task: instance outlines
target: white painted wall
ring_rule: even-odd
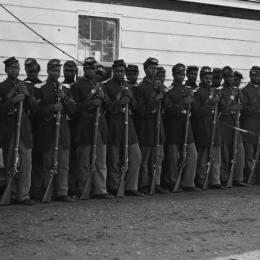
[[[135,63],[140,66],[141,78],[143,75],[142,64],[146,58],[150,56],[158,58],[160,62],[167,70],[167,78],[171,79],[171,66],[176,63],[181,62],[187,65],[208,65],[212,67],[221,67],[229,65],[243,73],[248,81],[248,71],[251,66],[260,64],[260,21],[256,21],[188,13],[153,9],[101,4],[85,2],[77,2],[62,0],[0,0],[9,9],[48,39],[52,41],[75,57],[77,56],[77,26],[79,14],[115,18],[119,19],[120,29],[119,58],[124,58],[127,63]],[[23,62],[26,57],[36,57],[42,66],[41,76],[46,75],[46,63],[48,59],[53,58],[67,59],[68,58],[46,43],[16,21],[5,11],[0,8],[0,61],[9,56],[15,55]],[[231,4],[250,9],[260,9],[260,4],[254,3],[246,4],[233,0],[226,1],[218,0],[224,3]],[[0,62],[0,77],[3,77],[3,66]]]

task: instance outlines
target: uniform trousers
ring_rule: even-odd
[[[107,193],[106,182],[107,176],[106,155],[107,151],[107,147],[102,141],[101,135],[99,131],[98,136],[96,150],[96,155],[95,170],[92,181],[93,187],[92,194],[95,195]],[[91,162],[92,150],[92,146],[88,145],[79,145],[77,149],[78,174],[78,184],[80,193],[82,193],[84,189],[87,180],[88,180],[90,172]]]
[[[53,186],[55,196],[66,196],[68,193],[68,179],[69,157],[69,149],[64,149],[61,144],[59,147],[58,158],[58,173],[55,177],[54,175]],[[43,178],[43,183],[45,189],[47,185],[50,177],[50,172],[52,168],[53,158],[53,146],[52,146],[47,150],[43,150],[42,152],[42,156]]]
[[[252,144],[244,142],[245,156],[245,166],[244,177],[244,181],[247,182],[252,168],[253,166],[256,154],[257,145]],[[259,152],[259,156],[257,159],[258,161],[255,168],[253,182],[255,182],[260,183],[260,154]]]
[[[194,181],[196,172],[197,160],[197,151],[194,143],[192,143],[187,145],[187,155],[185,165],[182,176],[181,182],[181,186],[186,187],[194,187]],[[179,162],[181,158],[182,149],[183,145],[177,144],[170,144],[172,145],[167,145],[167,161],[168,171],[167,169],[168,175],[167,173],[170,183],[172,184],[176,183],[178,177],[179,167]]]
[[[108,180],[107,185],[108,183],[108,189],[112,191],[118,189],[120,184],[121,173],[121,169],[123,161],[123,153],[120,153],[120,147],[115,145],[110,145],[112,146],[108,146]],[[126,172],[125,181],[125,190],[137,190],[139,173],[140,166],[141,160],[141,154],[140,149],[138,144],[133,144],[128,146],[128,171]]]
[[[20,140],[19,149],[19,165],[18,163],[19,172],[15,175],[12,188],[12,199],[14,199],[18,201],[22,201],[26,199],[29,199],[29,195],[31,184],[31,180],[32,160],[31,153],[32,149],[30,149],[26,148],[22,140]],[[3,150],[3,154],[5,162],[6,168],[6,175],[8,179],[8,173],[11,169],[13,165],[13,161],[14,151],[15,140],[14,135],[13,137],[9,143],[8,147],[4,147]]]
[[[230,172],[231,166],[231,162],[233,155],[233,146],[231,143],[230,145],[226,144],[222,144],[221,151],[221,182],[227,182]],[[237,151],[236,162],[234,170],[234,181],[238,182],[242,182],[243,180],[243,171],[245,163],[245,153],[243,143],[238,143],[237,147]]]
[[[206,176],[209,148],[199,148],[198,151],[197,171],[196,175],[196,179],[197,185],[201,187],[203,184]],[[219,185],[220,183],[220,175],[221,155],[221,147],[214,147],[213,149],[212,160],[212,164],[209,177],[209,185]]]
[[[155,160],[155,155],[156,147],[154,146],[142,146],[140,147],[141,151],[141,161],[139,177],[139,188],[145,187],[149,186],[151,182],[151,178],[153,170],[153,168]],[[155,181],[156,185],[160,185],[161,181],[162,162],[164,157],[164,146],[160,145],[158,150],[158,167],[156,171],[155,177]]]

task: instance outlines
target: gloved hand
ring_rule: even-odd
[[[23,93],[19,93],[15,95],[12,99],[13,104],[14,103],[17,103],[25,99],[25,94]]]
[[[54,112],[61,112],[63,109],[63,105],[59,102],[58,102],[54,104],[53,107]]]

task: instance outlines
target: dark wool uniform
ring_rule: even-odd
[[[211,136],[213,123],[214,111],[214,107],[215,105],[211,96],[215,96],[217,91],[212,88],[208,88],[201,84],[200,83],[200,88],[194,95],[195,100],[193,108],[193,132],[198,153],[197,172],[196,180],[199,186],[201,186],[205,178],[207,167],[207,158],[209,151],[211,140]],[[220,175],[221,153],[221,134],[219,122],[217,118],[216,131],[214,141],[213,158],[213,162],[210,174],[209,183],[211,185],[220,185]]]
[[[33,145],[33,140],[29,117],[29,109],[34,109],[36,104],[33,99],[30,93],[25,99],[23,105],[22,118],[21,123],[19,151],[20,165],[20,169],[19,173],[15,178],[16,182],[13,182],[12,193],[12,197],[19,201],[23,201],[29,198],[29,194],[31,183],[31,166],[32,168],[31,152]],[[14,146],[15,144],[15,136],[17,125],[17,120],[18,104],[14,104],[11,98],[8,98],[8,94],[15,85],[20,84],[25,84],[20,80],[15,80],[14,82],[7,78],[7,79],[0,84],[0,115],[2,118],[1,132],[4,136],[3,143],[3,153],[5,161],[6,168],[7,174],[11,167],[12,167]]]
[[[89,165],[91,165],[91,154],[94,137],[96,108],[93,104],[96,95],[94,91],[96,84],[92,79],[84,77],[74,85],[72,90],[73,96],[77,104],[77,125],[74,137],[74,141],[77,145],[78,180],[78,182],[80,193],[82,193],[86,182],[90,173],[89,170]],[[107,173],[106,161],[107,141],[107,125],[104,113],[104,106],[101,106],[99,118],[99,125],[96,156],[96,166],[93,181],[94,186],[93,189],[93,195],[103,194],[107,193],[106,185]]]
[[[243,94],[242,98],[243,104],[243,109],[241,119],[241,127],[249,132],[243,134],[243,138],[245,151],[245,179],[247,180],[248,177],[253,165],[254,153],[256,149],[257,141],[257,136],[260,130],[260,86],[249,82],[242,92]],[[259,172],[260,174],[260,164],[257,162],[255,173],[257,173],[256,180],[259,181],[260,179]],[[259,162],[259,157],[258,160]]]
[[[107,113],[106,115],[108,126],[109,137],[108,144],[108,189],[113,192],[118,189],[121,175],[120,166],[122,163],[123,156],[121,151],[123,150],[124,142],[125,125],[124,122],[124,107],[120,103],[120,99],[124,96],[123,89],[127,86],[129,91],[131,91],[131,85],[124,81],[120,82],[113,78],[106,83],[105,84],[104,91],[106,96],[105,100]],[[129,135],[128,142],[129,148],[128,146],[129,159],[128,172],[126,173],[125,186],[125,190],[137,190],[139,171],[141,159],[141,155],[132,118],[131,111],[129,115],[128,129]],[[129,110],[132,111],[135,109],[136,103],[134,96],[129,105]]]
[[[182,147],[184,143],[186,122],[187,104],[184,103],[184,99],[189,95],[190,89],[181,84],[175,84],[173,83],[167,92],[165,99],[165,127],[166,141],[167,153],[168,177],[171,184],[175,184],[178,176],[179,166],[179,160],[181,153]],[[194,182],[196,171],[197,157],[197,153],[194,141],[192,129],[190,123],[189,126],[187,144],[187,156],[185,164],[181,186],[186,187],[194,187]]]
[[[221,90],[220,112],[221,114],[220,120],[221,126],[222,145],[221,148],[221,182],[227,182],[230,171],[230,163],[232,159],[233,155],[233,150],[234,136],[235,130],[232,128],[236,126],[236,111],[233,107],[237,104],[239,96],[239,91],[235,87],[226,85],[224,84]],[[244,148],[240,132],[238,132],[237,149],[237,155],[235,168],[234,173],[234,182],[239,183],[243,181],[244,155],[245,156]]]
[[[49,173],[52,167],[52,163],[54,144],[55,139],[56,121],[56,114],[54,111],[54,105],[57,101],[57,97],[56,92],[60,84],[58,81],[54,82],[47,80],[41,87],[37,93],[37,97],[36,97],[39,101],[39,105],[37,111],[39,117],[38,128],[37,132],[42,137],[38,139],[38,144],[41,150],[42,154],[43,172],[44,186],[46,186],[48,182],[49,178]],[[66,196],[68,191],[68,171],[69,163],[70,133],[69,125],[67,119],[68,115],[75,113],[76,106],[75,102],[71,97],[70,89],[62,85],[62,89],[66,95],[62,100],[63,109],[61,113],[60,130],[59,150],[58,161],[58,173],[54,180],[54,189],[57,196]]]
[[[153,165],[156,146],[157,119],[158,103],[155,98],[157,93],[154,83],[145,77],[139,85],[137,89],[136,97],[137,101],[136,118],[136,130],[141,151],[142,157],[140,170],[139,185],[141,187],[145,187],[149,186],[150,182],[150,177],[152,173],[152,169]],[[165,140],[165,136],[163,122],[161,119],[160,130],[160,145],[158,157],[159,166],[156,173],[156,185],[160,185],[161,173],[161,167],[164,156],[164,152],[163,145]]]

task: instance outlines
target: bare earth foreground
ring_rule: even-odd
[[[123,259],[244,259],[260,259],[260,229],[260,185],[248,188],[236,188],[225,191],[210,191],[199,193],[188,193],[148,196],[141,198],[128,197],[124,199],[82,201],[73,203],[64,203],[38,204],[34,207],[16,206],[0,207],[0,259],[112,259],[116,260]],[[240,256],[230,256],[235,254]],[[243,253],[247,255],[243,257]]]

